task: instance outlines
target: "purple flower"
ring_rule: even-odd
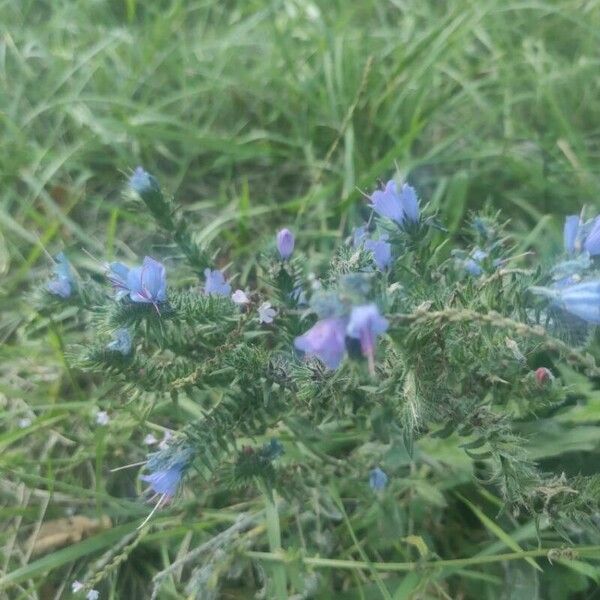
[[[383,238],[376,240],[366,240],[364,243],[364,248],[368,251],[372,252],[374,261],[377,267],[380,271],[384,271],[391,263],[391,244]]]
[[[135,192],[141,196],[150,192],[160,191],[160,186],[155,178],[140,166],[138,166],[129,180],[129,185]]]
[[[131,300],[137,303],[149,303],[156,306],[158,303],[166,301],[166,271],[163,264],[148,256],[146,256],[141,267],[136,267],[129,270],[127,276],[127,286]]]
[[[344,319],[332,317],[318,321],[315,325],[304,334],[295,339],[294,344],[297,349],[305,353],[306,357],[315,356],[321,360],[329,369],[335,369],[340,365],[345,353],[345,333],[346,323]]]
[[[377,467],[370,471],[369,476],[369,485],[373,491],[381,491],[387,486],[388,480],[388,476],[381,468]]]
[[[208,268],[204,270],[205,280],[205,286],[204,290],[207,295],[229,296],[231,291],[231,286],[225,280],[224,274],[219,270],[212,270]]]
[[[53,268],[53,279],[47,283],[47,290],[51,293],[64,299],[69,298],[75,285],[71,269],[70,264],[65,255],[61,251],[55,258],[56,262]]]
[[[417,224],[420,214],[419,203],[414,188],[404,183],[399,192],[395,180],[389,180],[384,189],[375,191],[371,196],[372,208],[379,215],[390,219],[402,226],[407,221]]]
[[[107,349],[111,351],[118,352],[125,356],[130,354],[132,347],[132,341],[131,336],[129,332],[126,328],[119,328],[115,333],[112,341],[107,344]]]
[[[387,320],[381,316],[377,307],[375,304],[370,304],[353,307],[346,330],[346,334],[352,338],[359,339],[362,353],[368,359],[370,372],[374,375],[374,359],[375,343],[377,336],[383,333],[387,330],[389,324]]]
[[[277,232],[276,240],[277,244],[277,248],[282,259],[286,260],[292,255],[294,248],[295,243],[295,239],[293,233],[289,229],[285,228]]]

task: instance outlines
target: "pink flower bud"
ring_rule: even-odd
[[[539,367],[535,372],[535,377],[536,381],[539,386],[545,386],[554,380],[554,377],[552,373],[548,368],[544,367]]]

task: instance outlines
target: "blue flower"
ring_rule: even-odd
[[[153,472],[149,475],[141,476],[140,479],[148,483],[151,490],[155,493],[170,499],[176,495],[179,486],[184,473],[184,465],[180,463],[175,463],[167,468]]]
[[[354,229],[352,235],[352,244],[354,248],[357,248],[363,244],[368,238],[367,230],[365,226],[359,226]]]
[[[295,238],[292,232],[288,229],[284,228],[277,233],[276,239],[278,252],[283,260],[287,260],[292,254],[294,249],[295,242]]]
[[[151,454],[149,459],[146,464],[146,469],[151,472],[147,475],[140,476],[140,479],[148,483],[150,487],[145,491],[150,491],[157,495],[162,496],[159,500],[159,504],[163,504],[171,500],[176,494],[183,477],[190,466],[195,454],[193,450],[188,447],[168,446],[167,448],[158,452]]]
[[[163,264],[150,257],[146,256],[141,267],[136,267],[129,270],[127,276],[127,286],[131,300],[137,303],[149,303],[156,306],[158,303],[166,301],[166,271]]]
[[[131,353],[132,345],[132,341],[131,336],[129,332],[126,328],[121,328],[114,332],[113,340],[107,344],[107,349],[111,351],[118,352],[125,356]]]
[[[563,235],[565,251],[570,254],[577,254],[584,251],[588,252],[590,256],[596,256],[600,255],[600,217],[584,222],[580,216],[576,215],[568,215],[565,220]]]
[[[591,225],[589,232],[584,242],[583,246],[584,250],[588,252],[592,256],[596,256],[600,255],[600,217],[596,217]]]
[[[160,191],[160,186],[155,178],[140,166],[138,166],[129,180],[129,185],[135,192],[141,196],[150,192],[155,192]]]
[[[380,271],[384,271],[391,263],[391,245],[385,238],[381,238],[378,240],[366,240],[364,243],[365,250],[372,252],[374,261],[377,267]]]
[[[560,304],[564,310],[580,318],[589,323],[600,324],[600,281],[589,281],[561,288],[558,294],[558,299]]]
[[[574,253],[576,250],[576,243],[581,223],[581,218],[577,215],[571,215],[566,217],[565,221],[563,234],[564,240],[564,246],[567,253]]]
[[[166,301],[166,271],[163,264],[146,255],[141,266],[130,268],[119,262],[114,262],[107,265],[107,277],[116,291],[115,298],[120,299],[128,295],[133,302],[153,304],[155,306],[160,303]]]
[[[382,491],[387,485],[389,479],[386,473],[381,469],[381,468],[377,467],[370,471],[369,476],[369,485],[373,491]]]
[[[471,275],[475,277],[479,277],[483,272],[483,268],[481,263],[489,256],[488,253],[476,247],[471,253],[470,257],[465,260],[463,264],[465,270]]]
[[[305,353],[306,357],[315,356],[318,358],[330,369],[335,369],[340,365],[345,353],[345,333],[346,323],[344,319],[332,317],[320,320],[304,334],[295,339],[294,344],[297,349]]]
[[[536,287],[531,287],[530,290],[534,293],[550,298],[554,304],[569,313],[589,323],[596,324],[600,324],[600,280],[596,280],[568,285],[556,286],[552,288]]]
[[[56,262],[53,268],[53,279],[47,283],[47,290],[51,293],[64,299],[66,299],[70,297],[75,285],[70,264],[65,255],[61,251],[55,258]]]
[[[208,268],[204,270],[205,280],[205,286],[204,290],[207,295],[229,296],[231,291],[231,286],[225,280],[224,274],[219,270],[212,270]]]
[[[362,354],[369,360],[369,370],[374,375],[374,356],[376,337],[387,330],[389,324],[387,320],[381,316],[377,307],[374,303],[355,307],[352,309],[346,332],[349,337],[360,340]]]
[[[121,298],[128,295],[130,291],[127,282],[130,269],[125,265],[119,262],[113,262],[107,265],[107,277],[113,286],[116,292],[115,296],[118,301]]]
[[[375,191],[371,196],[372,208],[379,215],[390,219],[402,226],[406,221],[417,223],[420,216],[419,204],[415,190],[407,184],[403,184],[399,192],[395,180],[389,180],[384,189]]]
[[[384,271],[388,267],[391,262],[391,244],[387,241],[388,235],[381,235],[378,240],[369,239],[367,231],[365,226],[361,226],[354,229],[352,236],[352,246],[355,248],[363,247],[366,251],[372,252],[374,261],[377,267],[380,271]]]

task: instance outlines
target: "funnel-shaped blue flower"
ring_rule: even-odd
[[[155,305],[162,302],[166,301],[166,271],[163,264],[150,257],[146,256],[141,267],[136,267],[129,270],[127,276],[127,286],[131,300],[137,303],[150,303]]]
[[[399,191],[395,180],[389,180],[384,189],[375,191],[371,196],[372,208],[379,215],[390,219],[401,225],[407,222],[418,223],[420,215],[419,203],[414,188],[407,184],[403,184]]]
[[[318,321],[315,325],[304,334],[296,338],[294,344],[297,349],[305,353],[306,356],[315,356],[321,360],[329,369],[335,369],[340,365],[345,353],[345,331],[346,323],[344,319],[332,317]]]

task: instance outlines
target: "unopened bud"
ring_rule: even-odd
[[[539,367],[535,372],[535,377],[536,381],[539,386],[546,386],[554,380],[554,377],[552,373],[548,368],[544,367]]]

